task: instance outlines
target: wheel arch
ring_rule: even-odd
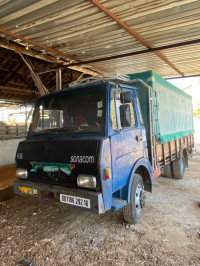
[[[142,177],[144,184],[144,190],[151,192],[152,192],[152,181],[148,170],[147,169],[144,165],[140,165],[136,170],[134,174],[140,174]]]
[[[139,174],[142,176],[144,184],[144,189],[147,191],[152,192],[152,188],[153,180],[151,168],[150,162],[146,159],[144,158],[140,158],[135,164],[132,169],[129,180],[127,186],[127,190],[125,191],[129,193],[126,194],[126,196],[129,203],[130,201],[131,185],[133,181],[134,177],[134,174]]]

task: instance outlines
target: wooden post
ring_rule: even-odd
[[[62,90],[62,72],[61,68],[60,68],[56,70],[56,89],[57,91]]]
[[[32,77],[37,88],[41,95],[45,95],[45,94],[49,93],[48,89],[44,86],[38,74],[35,73],[34,68],[30,61],[26,58],[20,53],[19,54],[22,58],[25,63],[29,69]]]

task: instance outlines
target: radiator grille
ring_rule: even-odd
[[[98,171],[95,165],[76,165],[76,167],[72,170],[71,175],[68,175],[61,171],[51,172],[49,173],[45,172],[41,169],[40,169],[36,172],[31,172],[31,166],[28,162],[24,161],[20,161],[20,163],[16,165],[18,167],[27,169],[29,173],[28,176],[28,180],[35,182],[46,183],[54,185],[58,185],[63,186],[76,188],[77,186],[77,178],[78,174],[84,174],[93,175],[98,178],[97,179],[97,189],[99,189]]]

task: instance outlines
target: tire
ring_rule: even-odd
[[[143,212],[143,211],[145,204],[144,185],[141,175],[135,173],[131,187],[130,202],[124,207],[123,208],[123,213],[125,221],[132,224],[137,224],[141,219]]]
[[[174,162],[173,160],[173,174],[175,179],[182,179],[184,177],[185,169],[185,161],[183,156],[179,157],[181,158],[177,158]]]
[[[172,163],[171,162],[169,163],[168,164],[164,166],[164,175],[168,178],[173,178]]]
[[[185,168],[188,168],[189,166],[189,160],[188,155],[186,149],[185,152],[183,154],[184,156]]]

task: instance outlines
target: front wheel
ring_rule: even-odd
[[[133,180],[131,188],[130,202],[124,207],[123,208],[123,213],[125,221],[130,223],[133,224],[137,224],[141,219],[143,212],[143,211],[145,204],[144,185],[143,180],[141,175],[137,174],[135,174],[133,178]]]

